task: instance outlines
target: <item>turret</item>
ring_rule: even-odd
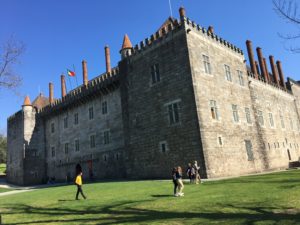
[[[29,96],[26,96],[24,102],[22,106],[23,115],[24,131],[24,137],[25,145],[28,144],[29,144],[35,125],[35,110],[32,104],[31,103]]]
[[[130,40],[127,34],[126,33],[123,40],[122,49],[120,50],[121,58],[123,59],[128,56],[131,55],[132,45]]]

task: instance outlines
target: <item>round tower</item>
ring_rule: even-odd
[[[127,34],[125,34],[124,37],[123,41],[122,48],[120,51],[121,57],[123,59],[128,56],[131,55],[132,45],[130,40]]]

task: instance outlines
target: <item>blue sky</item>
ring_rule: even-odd
[[[81,60],[86,59],[88,66],[89,80],[105,71],[104,48],[106,44],[110,45],[112,66],[115,66],[120,58],[119,52],[124,34],[128,34],[132,44],[136,44],[148,37],[157,30],[170,14],[168,0],[154,0],[150,1],[138,0],[129,0],[125,1],[117,0],[104,1],[90,0],[1,0],[0,5],[1,9],[0,20],[2,24],[0,30],[0,43],[4,42],[13,34],[17,40],[24,42],[26,46],[26,51],[21,59],[21,64],[14,69],[25,79],[19,91],[21,96],[17,96],[10,92],[0,88],[0,132],[6,132],[6,121],[7,117],[20,109],[26,94],[28,94],[32,100],[38,95],[39,89],[48,97],[48,83],[53,81],[55,97],[60,97],[60,73],[66,73],[66,68],[72,68],[74,63],[77,74],[78,83],[82,83]],[[173,16],[178,18],[178,9],[182,4],[186,9],[187,16],[202,26],[207,27],[213,24],[216,34],[243,49],[247,57],[245,42],[249,38],[253,43],[253,47],[261,46],[265,57],[271,54],[282,62],[285,75],[300,81],[299,54],[293,54],[284,49],[288,46],[278,35],[278,31],[284,34],[293,33],[296,28],[280,19],[274,11],[271,0],[229,0],[225,1],[215,0],[204,1],[200,0],[171,0]],[[70,89],[69,81],[67,81],[68,89]],[[73,79],[73,88],[76,83]]]

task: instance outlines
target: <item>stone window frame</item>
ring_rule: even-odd
[[[50,123],[50,133],[53,134],[55,133],[55,122],[53,121],[51,122]]]
[[[245,83],[243,71],[239,70],[237,70],[238,80],[239,84],[241,87],[245,87]]]
[[[233,117],[233,121],[235,124],[239,124],[240,123],[240,119],[238,111],[238,105],[235,104],[231,104],[232,113]]]
[[[96,135],[97,134],[93,133],[89,135],[89,148],[92,149],[96,148]]]
[[[293,130],[294,132],[294,126],[292,117],[289,115],[290,128],[292,132]]]
[[[268,114],[269,124],[272,129],[275,129],[276,128],[275,125],[274,117],[272,112],[268,112]]]
[[[150,66],[151,84],[151,86],[155,85],[161,82],[161,78],[160,67],[158,62],[155,63]]]
[[[233,82],[232,77],[231,69],[229,65],[228,64],[224,64],[225,75],[225,79],[229,82]]]
[[[68,116],[65,116],[63,119],[63,128],[66,129],[68,128]]]
[[[248,125],[252,125],[251,112],[250,107],[245,107],[245,114],[246,122]]]
[[[244,140],[247,156],[249,162],[250,161],[254,161],[253,146],[251,140],[247,139]]]
[[[103,161],[108,162],[109,156],[109,155],[105,153],[105,154],[102,155],[102,157]]]
[[[181,99],[178,99],[174,100],[164,104],[165,108],[166,107],[169,125],[171,126],[180,125],[181,123]]]
[[[258,122],[260,126],[261,127],[265,127],[265,124],[263,112],[262,110],[257,110],[257,116]]]
[[[102,115],[108,115],[109,110],[108,109],[108,101],[107,100],[103,100],[101,103],[101,109]]]
[[[80,143],[79,138],[75,138],[77,139],[74,139],[74,146],[75,152],[80,152]]]
[[[160,141],[158,145],[159,152],[164,154],[168,152],[169,150],[168,142],[165,140],[161,141]]]
[[[56,157],[56,153],[55,146],[50,146],[51,154],[51,158],[55,158]],[[54,154],[53,155],[53,153],[54,153]]]
[[[70,145],[69,147],[69,142],[65,142],[63,146],[64,146],[64,154],[67,155],[69,154],[69,149]]]
[[[103,130],[103,145],[109,145],[111,142],[111,133],[110,129],[105,129],[107,130]]]
[[[283,130],[287,129],[286,128],[284,118],[281,110],[279,110],[279,114],[282,131]]]
[[[214,121],[220,121],[219,106],[218,108],[217,101],[215,100],[209,100],[209,104],[211,119]]]
[[[88,109],[88,116],[89,120],[93,120],[94,118],[94,106],[92,105],[93,106],[89,106]]]
[[[75,126],[79,125],[79,113],[77,112],[75,113],[74,114],[74,124]]]
[[[202,54],[202,59],[204,70],[205,73],[211,75],[212,75],[212,68],[210,60],[210,57],[206,54]]]

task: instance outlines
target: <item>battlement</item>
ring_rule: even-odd
[[[256,77],[251,71],[247,70],[247,75],[253,79],[254,80],[260,82],[273,88],[286,93],[290,95],[293,95],[291,90],[283,88],[284,87],[278,86],[273,82],[266,82],[266,80],[261,76]]]
[[[22,110],[20,110],[10,116],[8,117],[7,121],[9,122],[13,120],[14,120],[18,115],[19,117],[22,112]]]
[[[84,101],[98,94],[104,94],[108,92],[110,86],[115,86],[119,85],[119,71],[118,67],[114,67],[116,68],[112,68],[111,72],[106,72],[89,81],[86,86],[83,84],[67,93],[66,96],[59,99],[53,100],[55,101],[37,111],[41,116],[46,115],[50,113],[54,113],[63,109],[67,108],[76,103],[80,104],[80,102]]]

